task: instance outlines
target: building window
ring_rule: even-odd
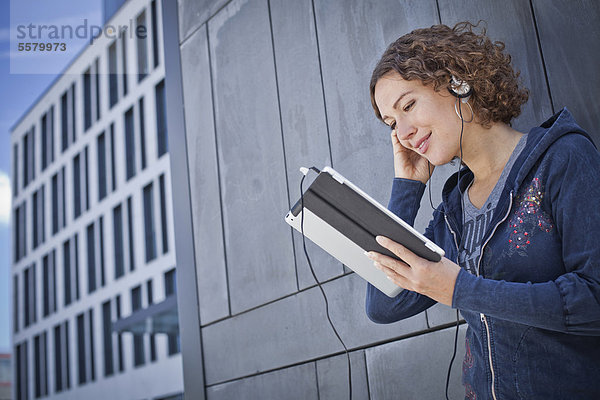
[[[53,235],[57,233],[59,229],[59,202],[58,177],[58,173],[53,175],[51,181],[52,203],[52,233]]]
[[[100,77],[99,62],[99,58],[97,57],[94,64],[95,66],[94,74],[95,80],[95,106],[96,112],[95,116],[97,121],[100,119],[101,115],[100,89]]]
[[[85,190],[85,211],[89,210],[90,205],[89,196],[89,158],[88,147],[87,145],[84,149],[84,168]]]
[[[135,259],[134,242],[133,217],[132,198],[130,195],[127,200],[127,205],[128,231],[129,253],[129,263],[130,271],[135,271]]]
[[[61,97],[61,151],[64,152],[68,148],[69,144],[69,136],[70,138],[69,131],[70,131],[69,124],[69,107],[68,103],[69,95],[69,91],[65,91]]]
[[[128,78],[127,61],[127,39],[128,35],[124,33],[121,37],[122,68],[123,86],[123,96],[126,96],[128,92],[128,81],[127,76]]]
[[[93,223],[87,226],[87,255],[88,277],[88,293],[91,293],[96,290],[96,246],[95,239],[94,224]]]
[[[75,83],[73,83],[70,88],[65,91],[61,97],[61,151],[63,152],[68,148],[70,144],[74,143],[76,139],[76,112],[75,89]]]
[[[73,159],[73,197],[74,215],[73,220],[77,219],[81,214],[82,207],[81,206],[81,167],[80,154],[77,154]]]
[[[65,321],[65,322],[54,327],[54,364],[55,386],[55,392],[57,393],[70,388],[70,359],[69,346],[70,342],[69,337],[69,321]]]
[[[57,302],[56,279],[56,251],[54,250],[45,255],[42,260],[42,277],[43,283],[42,287],[43,291],[43,316],[45,317],[57,311]]]
[[[124,368],[123,345],[123,334],[118,332],[117,337],[117,351],[119,367],[119,372],[123,372],[125,368]],[[115,299],[116,305],[116,318],[117,320],[121,319],[121,298],[118,294]]]
[[[161,220],[161,224],[162,244],[163,254],[167,253],[169,248],[168,241],[168,235],[167,212],[166,198],[165,177],[162,173],[159,178],[160,205]]]
[[[145,363],[144,344],[144,335],[133,333],[133,352],[134,366],[137,367],[142,365]],[[136,286],[131,291],[131,296],[132,312],[139,311],[142,307],[142,299],[141,286]]]
[[[123,234],[123,230],[122,209],[120,204],[113,209],[113,229],[115,265],[115,279],[117,279],[124,275],[124,265],[125,261],[124,257]]]
[[[95,61],[83,74],[84,104],[84,131],[87,131],[92,125],[94,120],[99,120],[100,116],[99,69],[99,60],[97,57]]]
[[[27,228],[26,221],[26,201],[23,201],[20,206],[17,206],[14,211],[14,219],[15,223],[13,231],[14,233],[14,257],[16,263],[26,255],[26,236],[27,238],[26,229]]]
[[[50,106],[52,107],[43,115],[41,119],[42,160],[42,164],[41,168],[43,172],[54,160],[54,106]]]
[[[137,50],[138,72],[138,82],[142,81],[146,77],[148,73],[148,59],[147,38],[146,15],[144,10],[136,17],[136,32]]]
[[[38,191],[34,191],[32,195],[32,232],[31,230],[32,236],[32,249],[36,249],[39,244],[38,239],[39,232],[38,231],[38,212],[40,203],[38,200]]]
[[[81,385],[95,380],[95,368],[94,345],[93,310],[89,309],[87,313],[81,313],[76,317],[77,325],[77,339],[78,361],[78,384]]]
[[[108,49],[108,57],[109,79],[109,108],[112,108],[118,101],[119,94],[118,91],[118,85],[117,62],[117,42],[116,40],[112,42]]]
[[[77,316],[77,340],[78,358],[77,356],[78,364],[78,382],[80,385],[85,383],[87,380],[87,371],[86,362],[87,358],[85,342],[86,337],[85,334],[85,321],[84,316],[86,314],[82,313]]]
[[[149,336],[150,348],[150,361],[153,362],[157,360],[156,345],[156,339],[155,334],[150,334]],[[147,290],[146,291],[147,295],[148,305],[149,306],[153,304],[153,288],[152,281],[151,279],[146,282],[146,286]]]
[[[115,155],[115,142],[114,123],[111,123],[110,128],[110,143],[111,165],[111,171],[112,191],[116,191],[117,187],[117,179]]]
[[[77,154],[73,159],[73,185],[74,219],[77,219],[81,215],[83,210],[89,210],[89,184],[88,151],[87,145],[82,152]]]
[[[29,144],[30,140],[29,133],[27,133],[23,136],[22,141],[23,161],[22,168],[23,184],[23,188],[25,188],[29,181]]]
[[[102,304],[103,322],[103,344],[104,372],[104,376],[109,376],[113,375],[114,371],[113,358],[113,348],[111,306],[111,301],[107,301]]]
[[[167,128],[166,111],[165,84],[163,80],[157,84],[155,88],[156,116],[158,158],[160,157],[168,151],[168,141]]]
[[[172,295],[176,295],[177,291],[176,280],[176,269],[174,268],[169,270],[164,273],[164,281],[165,293],[165,297],[168,297]]]
[[[174,268],[164,273],[164,277],[165,297],[176,295],[177,288],[176,283],[176,269]],[[172,355],[176,354],[180,352],[180,339],[178,334],[168,334],[168,342],[167,340],[168,348],[168,355]]]
[[[18,187],[19,189],[18,182],[19,172],[18,165],[19,167],[18,152],[18,145],[16,142],[13,146],[13,168],[12,172],[13,182],[13,197],[17,197],[18,193]]]
[[[22,139],[23,155],[23,188],[27,187],[28,184],[34,180],[35,176],[35,126],[32,126],[30,130],[24,135]]]
[[[32,198],[32,246],[34,249],[36,248],[45,241],[45,193],[44,186],[43,186],[33,193]]]
[[[157,12],[156,1],[152,0],[151,4],[152,20],[152,33],[153,53],[154,69],[159,65],[159,44],[157,19]]]
[[[100,274],[100,278],[101,286],[105,286],[106,283],[105,278],[106,274],[105,273],[105,269],[104,246],[104,237],[103,218],[101,215],[98,222],[99,233],[98,231],[99,241],[99,252]]]
[[[36,264],[34,263],[23,271],[24,314],[24,328],[29,326],[37,321],[36,302],[37,304],[36,291],[37,284],[36,281]]]
[[[126,111],[124,118],[125,134],[125,144],[126,180],[128,180],[134,176],[136,171],[135,170],[136,161],[135,158],[135,142],[134,137],[135,133],[134,128],[134,121],[133,106],[130,109]]]
[[[28,355],[27,340],[16,346],[14,354],[16,355],[15,370],[16,379],[15,390],[16,400],[29,400],[29,394],[28,390],[29,386],[28,371]]]
[[[78,234],[76,234],[70,239],[66,240],[63,244],[63,267],[64,289],[64,303],[66,307],[74,300],[78,300],[80,296],[79,291],[79,275],[78,252]]]
[[[62,167],[60,171],[53,175],[51,180],[52,202],[52,235],[56,234],[60,229],[66,226],[66,215],[65,182],[64,175],[65,177],[65,167]]]
[[[92,83],[91,68],[88,68],[83,74],[84,103],[84,131],[87,131],[91,127],[92,123]]]
[[[34,337],[35,377],[35,397],[38,398],[48,395],[48,373],[47,350],[47,332],[43,332],[43,333]]]
[[[151,182],[143,188],[144,216],[145,242],[145,247],[146,263],[156,258],[157,253],[156,250],[156,239],[154,215],[153,187]]]
[[[103,131],[97,138],[97,147],[98,179],[98,197],[100,201],[106,197],[107,193],[106,155],[106,149],[105,136]]]
[[[100,217],[99,220],[88,225],[86,230],[87,236],[87,255],[88,277],[88,293],[92,293],[97,289],[98,285],[105,286],[104,255],[103,228],[103,217]]]
[[[19,307],[19,284],[18,275],[14,275],[13,278],[13,332],[18,332],[19,328],[19,314],[20,316]]]
[[[139,120],[140,140],[141,152],[140,150],[141,160],[141,168],[142,170],[146,168],[146,154],[145,133],[145,129],[144,106],[144,99],[142,96],[139,100]]]

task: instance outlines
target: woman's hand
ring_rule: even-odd
[[[399,140],[394,129],[391,133],[391,137],[393,148],[395,177],[421,181],[422,183],[426,184],[430,177],[430,174],[433,173],[434,166],[432,165],[428,167],[429,163],[427,159],[416,152],[402,145]]]
[[[444,257],[440,262],[432,262],[418,256],[403,246],[386,237],[377,235],[376,239],[379,244],[389,250],[405,262],[400,261],[385,255],[373,251],[366,253],[375,263],[376,267],[386,273],[389,279],[402,288],[423,294],[440,303],[452,306],[452,302],[455,284],[460,268],[457,264]]]

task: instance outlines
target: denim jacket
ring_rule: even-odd
[[[600,209],[600,155],[586,133],[578,126],[569,112],[564,109],[538,127],[529,130],[526,145],[511,170],[483,240],[477,275],[461,269],[454,288],[452,307],[459,309],[468,326],[466,334],[466,354],[462,364],[465,399],[600,399]],[[439,212],[435,211],[425,235],[445,250],[447,258],[456,262],[462,230],[461,205],[458,184],[464,191],[474,175],[464,167],[458,183],[458,172],[450,177],[444,187]],[[432,299],[405,289],[396,298],[390,298],[368,284],[366,303],[367,316],[376,323],[391,323],[419,313],[436,303]],[[402,179],[394,179],[389,209],[410,224],[414,222],[425,187],[421,182]]]

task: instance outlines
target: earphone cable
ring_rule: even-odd
[[[460,149],[460,159],[458,169],[457,183],[461,201],[462,211],[461,209],[462,222],[462,226],[464,226],[465,220],[465,212],[464,195],[460,187],[460,173],[462,165],[463,154],[462,143],[464,128],[464,120],[462,114],[461,102],[458,98],[457,101],[459,104],[459,108],[458,106],[461,122],[461,128],[459,145]],[[450,378],[452,366],[456,356],[459,327],[459,312],[457,308],[456,313],[456,324],[454,344],[453,353],[448,369],[446,380],[446,390],[445,392],[446,400],[450,400],[448,395]],[[461,251],[458,248],[457,251]]]
[[[304,230],[304,200],[303,183],[306,175],[303,175],[300,182],[301,206],[302,213],[301,218],[301,227],[302,241],[304,253],[308,263],[311,273],[321,292],[325,302],[326,315],[330,325],[337,338],[343,347],[347,358],[348,374],[349,398],[351,400],[352,396],[351,362],[348,349],[334,325],[330,317],[328,299],[322,286],[315,273],[307,251]],[[314,171],[319,172],[315,167],[311,167]]]

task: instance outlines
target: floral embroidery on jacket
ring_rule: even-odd
[[[539,178],[535,177],[526,189],[516,200],[517,207],[509,222],[509,228],[511,231],[509,234],[509,255],[515,251],[524,250],[531,244],[532,236],[536,228],[547,233],[552,231],[554,227],[551,217],[541,207],[543,199],[545,195],[543,186]]]

